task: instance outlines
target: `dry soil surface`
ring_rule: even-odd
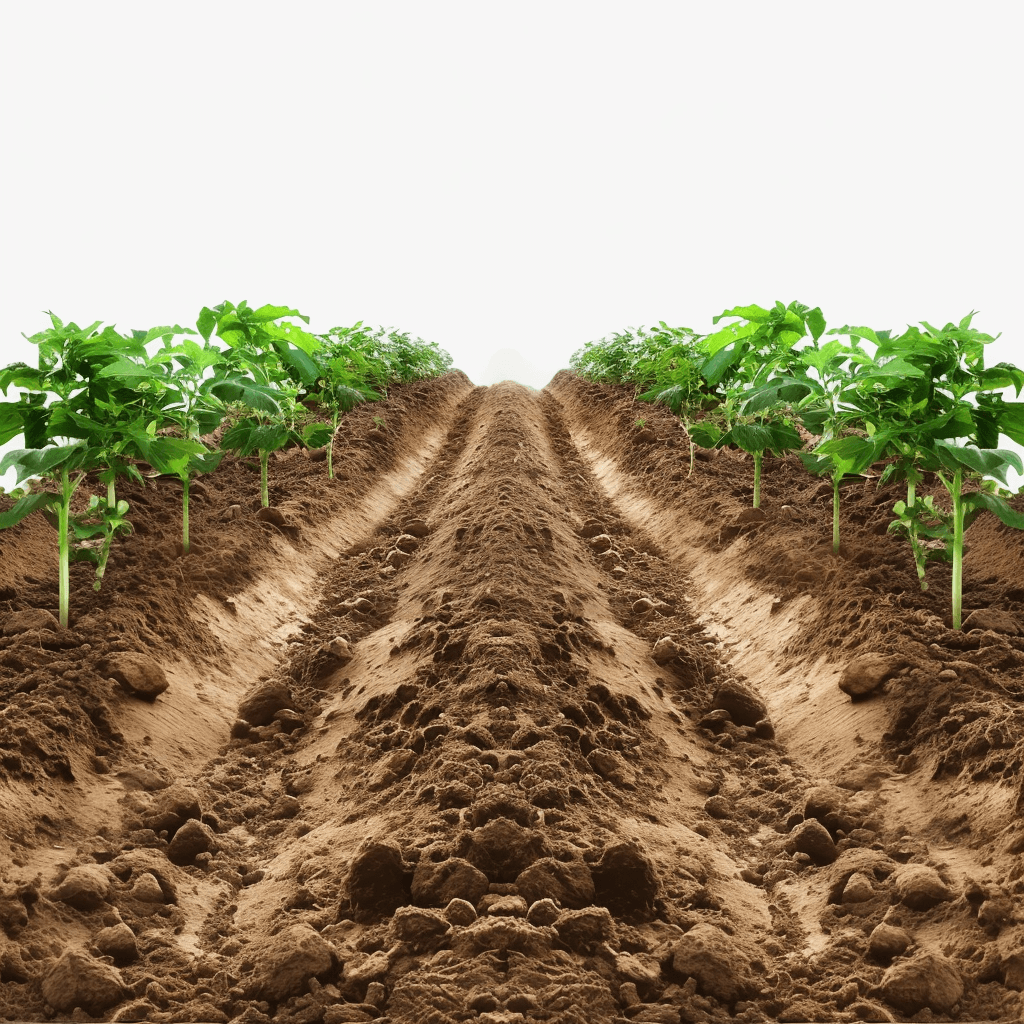
[[[72,628],[57,627],[55,534],[39,515],[0,535],[0,1014],[7,1020],[432,1023],[1020,1020],[1024,930],[1020,771],[1024,753],[1024,547],[1020,535],[982,519],[969,532],[964,630],[948,628],[948,567],[933,568],[922,593],[906,543],[885,532],[898,491],[869,478],[844,489],[842,552],[831,554],[831,492],[793,459],[766,459],[762,510],[750,510],[752,465],[740,451],[696,452],[673,416],[636,403],[629,392],[560,375],[540,394],[511,383],[477,389],[461,374],[394,389],[388,401],[347,415],[335,446],[336,481],[322,461],[295,450],[271,460],[271,512],[259,512],[257,463],[231,459],[193,488],[192,553],[179,549],[180,486],[166,478],[122,487],[136,532],[118,544],[98,595],[86,564],[72,566]]]

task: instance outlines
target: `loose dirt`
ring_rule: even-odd
[[[480,389],[458,374],[393,389],[388,401],[348,414],[335,445],[335,482],[320,459],[292,450],[270,461],[271,517],[259,512],[258,462],[231,458],[193,487],[191,554],[180,552],[180,486],[165,478],[122,487],[136,532],[116,545],[101,593],[92,592],[90,566],[73,564],[70,630],[38,613],[56,609],[55,534],[38,515],[0,535],[0,1009],[4,1020],[276,1022],[587,1022],[1020,1020],[1024,982],[1024,928],[1020,770],[1024,755],[1024,544],[993,519],[972,527],[965,569],[965,629],[949,629],[947,567],[933,567],[922,593],[906,543],[885,532],[898,491],[870,478],[844,489],[841,554],[831,554],[831,492],[792,459],[766,459],[761,512],[749,509],[753,468],[741,452],[695,453],[678,421],[623,391],[561,374],[540,394],[510,383]]]

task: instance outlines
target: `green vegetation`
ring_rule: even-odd
[[[84,558],[96,563],[96,590],[101,586],[114,537],[131,531],[128,502],[116,498],[116,479],[124,475],[143,483],[138,464],[146,463],[161,474],[177,476],[182,484],[182,536],[184,552],[189,553],[189,486],[195,475],[214,471],[228,451],[259,454],[262,504],[267,506],[269,453],[291,444],[328,448],[328,471],[333,478],[331,448],[341,415],[361,402],[381,399],[393,384],[439,375],[451,368],[451,357],[437,346],[395,331],[356,325],[317,335],[307,332],[308,318],[291,307],[267,305],[254,309],[245,302],[202,308],[193,329],[176,325],[122,333],[96,322],[83,329],[50,313],[51,327],[27,339],[38,347],[38,366],[16,363],[0,370],[0,392],[16,388],[17,398],[0,403],[0,445],[23,434],[26,448],[8,452],[0,463],[0,474],[14,468],[18,483],[40,479],[44,485],[19,490],[14,506],[0,515],[0,529],[14,525],[40,509],[58,530],[59,618],[64,627],[69,619],[69,561]],[[75,515],[71,504],[76,491],[91,475],[102,485],[103,493],[90,495],[86,510]],[[210,437],[224,424],[219,448]]]
[[[753,505],[760,505],[763,454],[796,452],[810,472],[826,476],[832,484],[833,552],[839,554],[841,486],[882,462],[881,482],[905,480],[908,499],[895,503],[892,531],[904,535],[911,545],[923,589],[928,562],[952,562],[952,622],[961,628],[963,532],[986,509],[1011,527],[1024,529],[1024,518],[1004,498],[1010,468],[1022,473],[1022,462],[1014,452],[997,448],[1001,434],[1024,445],[1024,402],[1008,400],[1002,393],[1010,389],[1018,399],[1024,384],[1024,371],[1008,363],[985,366],[985,346],[996,339],[971,327],[974,313],[938,329],[925,321],[901,333],[846,326],[828,331],[821,308],[777,302],[773,307],[740,306],[725,310],[712,321],[736,320],[703,337],[687,328],[627,331],[587,345],[572,357],[571,368],[583,378],[635,386],[638,399],[664,404],[680,417],[690,437],[692,473],[694,444],[707,448],[734,446],[751,453],[754,468]],[[944,510],[931,495],[919,497],[916,488],[929,472],[947,489],[952,508]]]

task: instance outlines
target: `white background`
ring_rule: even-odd
[[[590,0],[301,2],[31,2],[0,6],[0,304],[0,364],[36,356],[24,338],[48,326],[45,309],[83,325],[98,319],[126,330],[176,322],[193,327],[199,308],[225,300],[289,304],[311,317],[314,331],[365,320],[441,343],[477,384],[509,377],[540,387],[588,340],[659,319],[707,333],[712,317],[730,305],[795,300],[822,307],[830,327],[850,323],[897,329],[926,318],[938,326],[978,309],[973,326],[1001,336],[989,359],[1024,363],[1019,308],[1023,227],[1019,142],[1024,87],[1015,4],[977,0],[971,4],[906,0],[613,3]]]

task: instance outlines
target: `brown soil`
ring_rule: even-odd
[[[72,629],[25,619],[30,609],[56,610],[55,534],[39,515],[0,535],[0,1010],[6,1020],[389,1022],[599,1022],[1020,1020],[1024,946],[1020,769],[1024,756],[1024,550],[1019,536],[984,518],[969,533],[963,632],[948,629],[948,568],[932,568],[922,593],[906,543],[885,533],[896,490],[869,480],[845,490],[842,553],[831,555],[830,494],[793,459],[765,460],[762,515],[750,513],[751,463],[739,452],[698,453],[692,475],[686,435],[672,415],[637,404],[627,392],[561,375],[540,395],[512,383],[476,389],[460,374],[393,390],[388,402],[350,413],[334,448],[339,480],[297,450],[271,461],[271,502],[282,514],[258,519],[258,464],[231,459],[193,490],[191,555],[179,553],[180,486],[164,478],[122,488],[137,532],[117,545],[99,595],[86,564],[72,566]],[[877,687],[855,700],[838,688],[856,673]]]

